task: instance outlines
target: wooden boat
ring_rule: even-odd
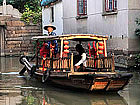
[[[70,35],[49,36],[41,36],[33,37],[32,39],[36,41],[36,48],[35,61],[32,65],[29,61],[25,55],[20,58],[20,62],[26,66],[20,71],[20,74],[22,74],[27,70],[30,76],[34,77],[43,82],[51,83],[56,84],[62,86],[72,87],[77,88],[84,89],[92,91],[117,91],[122,89],[127,85],[129,81],[132,76],[132,74],[128,73],[119,73],[115,71],[114,60],[114,56],[113,54],[109,56],[107,55],[106,46],[106,42],[108,38],[109,37],[99,35],[87,34],[68,34]],[[83,70],[77,71],[75,71],[74,64],[73,65],[74,59],[75,51],[72,46],[76,43],[85,44],[85,49],[87,49],[87,63],[86,61],[87,66]],[[39,47],[41,44],[42,43],[43,43],[43,47]],[[48,50],[46,50],[42,51],[43,48]],[[57,50],[57,52],[54,51]],[[46,47],[49,46],[48,48]]]

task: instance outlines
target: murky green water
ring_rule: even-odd
[[[40,83],[26,75],[24,76],[19,76],[18,73],[22,68],[22,64],[21,66],[18,61],[18,58],[14,57],[15,58],[2,58],[1,56],[0,61],[0,105],[140,105],[140,74],[138,73],[134,73],[134,77],[132,78],[130,82],[124,89],[125,90],[120,91],[117,93],[91,93],[80,91],[78,91],[66,90],[50,86],[46,86],[45,84]]]

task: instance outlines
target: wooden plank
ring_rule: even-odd
[[[113,90],[121,88],[126,84],[127,80],[111,80],[109,85],[108,86],[106,90],[108,91],[109,90]]]
[[[75,72],[73,73],[68,73],[69,77],[71,75],[80,75],[93,74],[107,74],[105,75],[112,74],[116,74],[116,72]]]
[[[98,81],[100,82],[96,81],[91,87],[90,89],[91,91],[94,90],[102,90],[107,86],[108,82],[109,81],[102,81],[104,82],[100,81],[102,82]]]

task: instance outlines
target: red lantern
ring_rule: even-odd
[[[103,42],[99,42],[99,45],[102,46],[105,44]]]
[[[70,46],[66,45],[65,44],[64,49],[69,49],[69,47]]]
[[[103,52],[104,51],[100,50],[99,49],[98,54],[103,54]]]
[[[64,44],[67,45],[69,44],[69,41],[64,41]]]
[[[69,50],[64,50],[64,53],[69,53]]]
[[[103,50],[104,48],[104,46],[99,46],[98,48],[99,50]]]

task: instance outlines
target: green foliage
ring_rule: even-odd
[[[135,58],[137,63],[140,63],[140,53],[138,54],[137,54]]]
[[[9,4],[13,6],[13,7],[18,9],[22,14],[23,12],[22,18],[21,16],[21,20],[28,24],[33,23],[33,24],[37,24],[41,22],[41,11],[40,0],[7,0],[7,2],[6,0],[7,4]],[[3,4],[3,0],[0,0],[0,5],[2,5]]]
[[[33,11],[40,12],[41,12],[40,1],[41,0],[26,0],[26,2],[24,6],[26,8],[28,8]]]
[[[25,9],[21,18],[21,20],[28,24],[32,23],[35,24],[41,23],[41,13],[42,15],[41,11],[40,2],[39,0],[29,0],[25,3],[24,7]]]
[[[135,34],[140,37],[140,18],[136,18],[136,20],[135,21],[138,27],[137,29],[136,27]]]
[[[33,24],[37,24],[41,22],[41,12],[32,11],[31,9],[27,8],[26,7],[25,12],[23,12],[21,19],[23,21],[28,24],[33,23]]]

